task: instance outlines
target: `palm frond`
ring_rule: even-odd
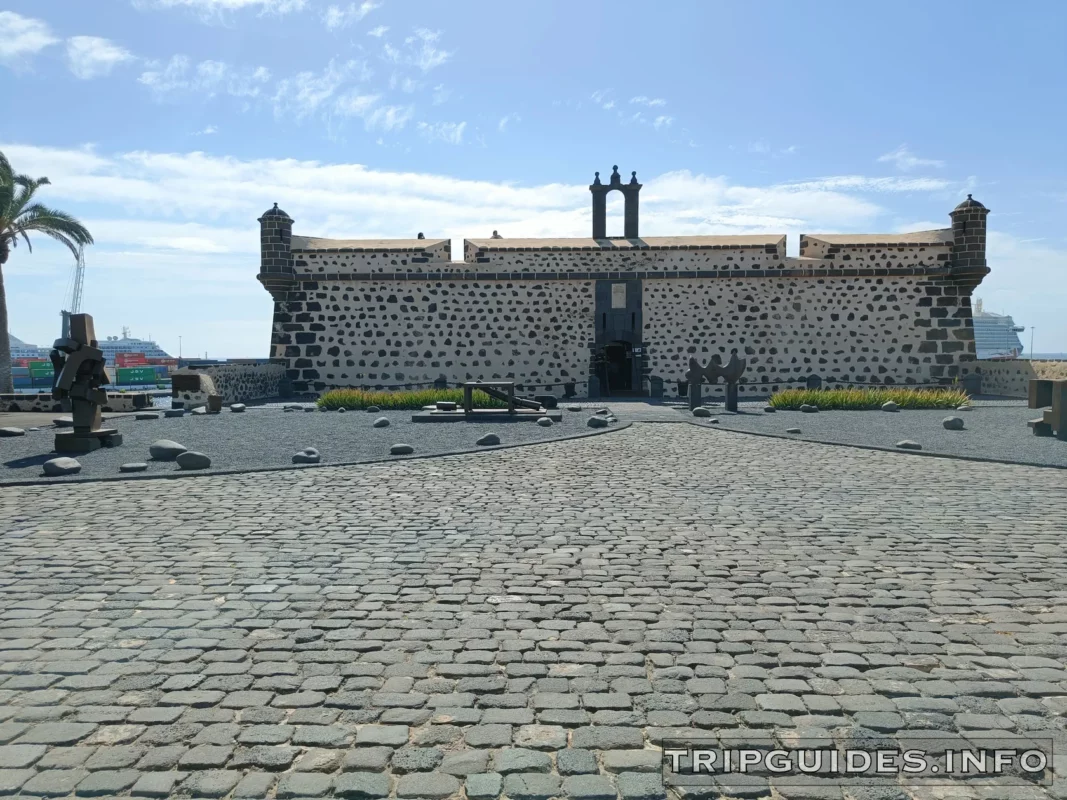
[[[93,244],[93,238],[87,229],[72,215],[35,203],[23,209],[19,216],[13,222],[14,226],[21,230],[35,230],[45,234],[58,233],[70,238],[74,242],[80,245],[86,245]]]

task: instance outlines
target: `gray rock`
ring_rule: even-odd
[[[150,456],[155,460],[164,461],[173,461],[182,453],[188,451],[188,448],[181,444],[170,440],[163,439],[153,442],[149,447]]]
[[[609,423],[605,417],[591,416],[587,421],[587,426],[591,428],[606,428]]]
[[[608,415],[610,414],[610,410],[606,408],[597,409],[594,413],[598,415]]]
[[[427,772],[436,768],[442,762],[443,754],[439,748],[433,747],[403,747],[393,752],[391,760],[392,767],[395,773]]]
[[[895,412],[899,411],[899,407],[897,403],[893,401],[887,401],[881,405],[881,410],[885,412]]]
[[[164,417],[169,418],[183,417],[185,414],[185,408],[173,408],[164,410]]]
[[[964,430],[964,421],[962,417],[950,416],[943,419],[942,423],[944,428],[947,430]]]
[[[373,427],[378,428],[382,428],[390,426],[390,421],[385,417],[379,417],[372,423]]]
[[[776,413],[776,408],[772,406],[768,405],[763,408],[764,413]]]
[[[342,406],[343,407],[339,407],[337,410],[338,413],[346,413],[346,408]]]
[[[308,447],[293,455],[292,459],[292,463],[296,464],[303,463],[307,463],[311,464],[320,463],[321,458],[318,450],[312,447]]]
[[[503,777],[497,773],[470,774],[466,780],[466,794],[469,800],[495,800],[501,793]]]
[[[539,426],[544,427],[551,427],[553,423],[549,417],[541,417],[536,421]]]
[[[717,418],[712,418],[708,420],[709,425],[710,424],[719,424],[720,420]]]
[[[516,773],[508,776],[505,781],[505,794],[512,800],[546,800],[556,797],[560,794],[560,777],[552,774],[528,773]]]
[[[58,457],[45,462],[43,466],[44,475],[49,476],[59,476],[80,473],[82,466],[75,458],[67,457]]]
[[[575,800],[617,800],[617,794],[608,777],[597,775],[578,775],[565,778],[563,786],[566,797]]]
[[[399,778],[397,788],[397,798],[427,798],[431,800],[442,800],[458,792],[460,788],[460,781],[453,776],[437,772],[407,774]]]
[[[60,417],[53,419],[53,425],[58,428],[64,428],[73,427],[73,421],[72,417]]]
[[[325,406],[321,406],[317,409],[321,412],[325,413],[329,411],[330,409]]]
[[[16,427],[0,427],[0,438],[24,436],[26,432],[24,429]]]
[[[971,405],[961,405],[956,408],[957,411],[972,411],[974,407]]]
[[[199,406],[192,409],[190,413],[199,416],[208,414],[208,410],[206,406]]]
[[[521,748],[504,748],[496,752],[493,761],[493,770],[502,774],[517,773],[547,773],[551,771],[552,761],[548,754],[536,750]]]
[[[901,449],[916,450],[922,450],[922,446],[914,441],[907,440],[903,440],[896,443],[896,447]]]
[[[395,455],[401,455],[410,454],[414,452],[413,446],[408,444],[399,443],[393,445],[390,449],[390,454]]]
[[[556,755],[558,773],[562,775],[597,774],[598,768],[595,756],[591,750],[566,748],[558,751]]]
[[[231,412],[238,413],[244,412],[246,409],[246,405],[242,403],[231,403],[229,407]]]
[[[817,413],[819,410],[818,406],[811,404],[802,404],[800,407],[800,411],[804,413]]]
[[[711,410],[707,408],[701,407],[692,410],[692,416],[702,418],[707,418],[711,416]]]
[[[175,459],[182,470],[191,470],[204,469],[211,466],[211,459],[206,455],[197,451],[187,451],[178,455]]]
[[[381,409],[377,406],[373,405],[366,408],[365,411],[368,413],[380,413]]]
[[[28,431],[33,432],[38,431],[41,429],[38,427],[32,427],[25,429]]]
[[[334,789],[335,795],[346,798],[356,798],[368,800],[379,800],[390,796],[390,777],[384,773],[362,772],[341,774],[336,779]]]
[[[135,419],[139,421],[156,420],[160,418],[158,413],[154,412],[140,412],[135,415]]]
[[[802,433],[800,428],[797,428],[793,427],[795,428],[788,428],[785,432],[789,434],[798,434]]]
[[[480,446],[485,446],[500,445],[500,439],[497,434],[490,433],[483,436],[477,440],[476,444]]]
[[[148,464],[144,462],[132,462],[130,463],[122,464],[118,470],[122,473],[132,473],[146,471],[148,468]]]
[[[436,404],[436,409],[440,411],[457,411],[457,403],[452,401],[437,401]]]
[[[576,404],[572,404],[567,406],[567,410],[571,412],[578,412],[582,411],[582,406]]]

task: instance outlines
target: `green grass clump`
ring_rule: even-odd
[[[804,404],[814,405],[823,410],[869,410],[880,409],[885,402],[893,401],[902,409],[954,409],[969,402],[969,396],[960,388],[929,388],[881,387],[874,388],[787,389],[773,394],[768,403],[776,409],[797,410]]]
[[[383,410],[417,410],[440,401],[452,401],[463,407],[463,389],[432,389],[389,391],[377,391],[352,388],[331,390],[322,394],[317,401],[318,407],[334,410],[342,407],[353,410],[376,406]],[[472,400],[475,408],[505,408],[507,403],[492,398],[480,391],[474,390]]]

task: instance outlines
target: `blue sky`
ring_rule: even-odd
[[[296,233],[342,237],[479,236],[584,236],[590,230],[588,190],[594,170],[636,170],[642,182],[642,234],[787,233],[792,254],[800,233],[887,232],[949,226],[948,211],[970,191],[989,208],[991,274],[977,292],[989,310],[1011,313],[1019,324],[1036,326],[1035,351],[1067,351],[1067,166],[1062,143],[1067,57],[1064,3],[948,3],[760,2],[422,2],[412,0],[0,0],[0,75],[5,112],[0,119],[0,147],[19,170],[53,180],[40,199],[80,215],[98,241],[88,252],[84,309],[95,315],[98,334],[117,334],[123,325],[171,350],[221,357],[266,356],[272,301],[258,283],[257,216],[276,201],[296,219]],[[70,255],[48,241],[37,241],[32,255],[19,247],[5,269],[12,333],[45,346],[54,338],[71,265]],[[621,228],[621,211],[615,208],[608,225]]]

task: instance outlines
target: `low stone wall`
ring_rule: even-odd
[[[981,394],[1028,398],[1029,380],[1036,379],[1067,380],[1067,361],[1038,361],[1020,360],[984,361],[975,362],[975,371],[981,375],[982,381]]]
[[[281,384],[285,376],[285,367],[279,364],[228,364],[176,370],[172,375],[173,387],[172,398],[186,403],[186,407],[206,404],[209,393],[221,396],[224,404],[276,397],[281,395]],[[183,376],[200,376],[200,389],[186,388],[187,380],[183,380]]]
[[[0,410],[7,412],[32,412],[65,413],[61,401],[54,400],[50,393],[30,394],[15,393],[13,394],[0,394]],[[152,397],[146,393],[107,393],[107,404],[101,409],[105,412],[129,412],[152,406]]]

